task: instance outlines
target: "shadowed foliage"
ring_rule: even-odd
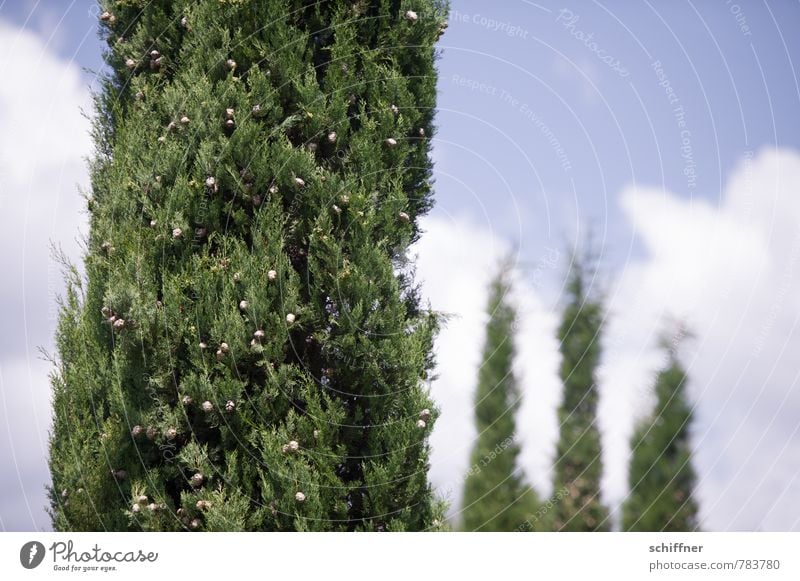
[[[443,512],[428,483],[428,437],[437,413],[426,388],[438,318],[422,307],[405,251],[419,236],[417,221],[431,206],[430,138],[434,132],[436,41],[446,21],[446,7],[430,0],[290,1],[109,0],[100,9],[109,72],[98,97],[85,277],[71,276],[57,331],[58,364],[52,376],[54,420],[50,445],[51,511],[56,530],[422,530],[436,527]]]

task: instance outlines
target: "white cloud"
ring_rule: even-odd
[[[4,468],[0,474],[0,489],[3,493],[0,499],[0,519],[5,530],[49,529],[49,518],[44,511],[46,501],[44,487],[49,478],[46,461],[48,452],[47,430],[50,420],[50,406],[49,393],[45,386],[49,366],[41,361],[30,362],[22,358],[14,361],[3,361],[0,367],[0,417],[4,429],[0,434],[3,450],[0,454],[0,464]]]
[[[663,360],[656,341],[669,323],[680,317],[696,336],[685,345],[683,354],[690,376],[690,394],[697,407],[693,435],[702,525],[707,530],[798,530],[800,515],[793,503],[800,494],[800,430],[796,410],[800,408],[800,378],[794,358],[800,350],[800,196],[800,155],[789,151],[766,150],[740,161],[718,203],[686,199],[662,190],[642,188],[623,191],[619,200],[645,251],[645,257],[618,268],[617,278],[609,290],[604,362],[600,372],[601,396],[599,420],[604,442],[604,498],[614,507],[626,496],[630,433],[635,419],[648,410],[652,381]],[[475,437],[472,404],[484,333],[487,284],[509,247],[488,227],[463,218],[428,217],[424,222],[426,232],[416,249],[423,289],[435,308],[457,314],[437,340],[439,378],[433,385],[433,395],[443,410],[433,434],[432,482],[458,507],[469,453]],[[521,313],[518,365],[525,402],[517,420],[523,443],[522,466],[539,491],[547,496],[557,431],[555,411],[560,397],[556,327],[559,314],[545,304],[530,272],[517,276],[515,299]],[[563,258],[555,267],[565,268]]]
[[[79,253],[77,239],[85,218],[79,213],[83,203],[75,184],[87,184],[87,173],[83,159],[91,150],[89,123],[81,114],[81,108],[89,110],[91,106],[88,90],[83,86],[79,67],[55,56],[40,38],[29,32],[20,30],[0,20],[0,147],[0,245],[3,249],[0,302],[2,306],[3,334],[0,338],[0,396],[7,429],[0,432],[0,461],[4,474],[3,485],[4,501],[0,506],[0,519],[4,529],[17,530],[46,526],[44,486],[48,479],[45,450],[50,419],[48,369],[39,359],[37,347],[51,347],[55,322],[55,297],[63,288],[60,268],[51,261],[48,245],[54,239],[75,259]]]
[[[416,247],[418,272],[426,296],[434,309],[449,313],[452,317],[439,336],[436,345],[438,379],[433,384],[433,396],[442,410],[431,438],[433,448],[431,480],[441,494],[451,501],[451,513],[455,514],[460,504],[464,475],[468,469],[470,452],[476,436],[473,415],[473,401],[487,318],[487,289],[500,264],[512,249],[489,228],[460,217],[449,220],[429,216],[421,224],[426,233]],[[558,362],[554,315],[542,305],[535,284],[553,267],[554,251],[547,250],[526,277],[515,272],[513,301],[519,312],[517,377],[524,390],[523,401],[517,420],[518,433],[523,447],[521,463],[529,479],[540,490],[548,490],[550,454],[556,427],[555,412],[558,394],[556,374]]]
[[[620,200],[649,257],[627,265],[611,295],[607,358],[602,380],[603,392],[601,411],[608,460],[606,482],[610,498],[619,499],[625,494],[625,455],[631,427],[630,413],[642,405],[641,390],[650,383],[660,358],[653,346],[669,315],[684,319],[697,337],[686,345],[685,360],[689,368],[690,392],[697,406],[694,439],[700,484],[698,491],[705,528],[712,530],[785,530],[798,527],[798,512],[790,499],[800,497],[800,477],[791,482],[797,472],[800,447],[796,410],[800,408],[796,358],[800,343],[797,325],[800,314],[800,197],[800,155],[791,151],[767,149],[740,161],[717,205],[681,198],[668,192],[644,188],[624,190]]]

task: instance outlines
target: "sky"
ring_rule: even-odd
[[[443,413],[434,430],[431,478],[457,520],[463,477],[474,438],[472,402],[482,346],[487,286],[503,256],[514,256],[515,303],[520,313],[517,371],[524,394],[517,435],[524,448],[519,467],[544,499],[550,494],[559,401],[557,324],[572,243],[592,239],[601,264],[592,289],[606,300],[599,422],[604,446],[603,497],[614,513],[627,492],[628,439],[635,420],[648,410],[652,380],[663,360],[657,348],[658,335],[676,318],[685,321],[695,336],[681,348],[695,417],[692,432],[703,530],[800,530],[800,369],[793,357],[800,349],[800,86],[798,82],[800,2],[792,0],[754,2],[665,0],[540,2],[454,0],[448,29],[440,42],[437,127],[434,144],[436,206],[423,222],[426,233],[414,248],[424,292],[433,307],[454,316],[437,341],[438,378],[430,388]],[[86,220],[79,188],[88,188],[85,159],[93,150],[88,134],[92,87],[102,63],[95,5],[87,0],[0,1],[0,244],[0,324],[0,530],[49,529],[44,487],[48,480],[49,368],[39,349],[51,351],[62,275],[48,248],[52,240],[77,261]]]

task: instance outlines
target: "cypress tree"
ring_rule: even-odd
[[[576,259],[570,273],[567,288],[567,301],[558,332],[561,356],[560,375],[563,385],[563,398],[558,411],[560,431],[557,447],[554,490],[561,499],[555,504],[554,523],[555,530],[572,531],[608,531],[608,511],[600,500],[600,484],[602,473],[601,442],[597,422],[598,389],[596,379],[596,371],[600,360],[603,311],[601,302],[589,294],[587,286],[590,273],[584,264]]]
[[[57,330],[57,366],[52,374],[54,418],[50,444],[51,512],[56,530],[421,530],[433,527],[443,512],[428,483],[428,436],[437,413],[425,386],[438,319],[421,305],[406,250],[419,237],[418,220],[432,205],[430,148],[435,100],[434,43],[445,27],[446,7],[433,0],[233,1],[107,0],[99,15],[109,71],[97,100],[96,153],[91,163],[90,227],[82,276],[71,266]]]
[[[510,268],[504,267],[491,284],[488,305],[489,318],[475,398],[475,420],[478,435],[471,455],[470,468],[465,479],[462,512],[464,529],[470,531],[514,531],[523,526],[536,508],[535,492],[524,483],[522,471],[516,468],[520,449],[517,438],[515,416],[522,400],[513,369],[515,353],[514,329],[516,314],[508,299],[510,288]]]
[[[691,463],[690,431],[692,412],[686,396],[687,374],[678,359],[674,348],[668,348],[668,360],[666,366],[658,373],[655,383],[656,405],[652,412],[638,424],[631,439],[632,454],[629,469],[629,494],[623,505],[623,531],[695,531],[698,526],[698,507],[693,494],[695,486],[696,476]]]

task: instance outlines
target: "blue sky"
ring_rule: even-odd
[[[774,22],[796,22],[800,12],[796,2],[772,2],[769,7],[749,5],[745,14],[751,34],[745,37],[725,2],[594,3],[588,2],[534,4],[527,2],[484,3],[467,1],[454,3],[451,24],[443,40],[444,54],[441,62],[439,138],[448,144],[437,148],[440,210],[468,211],[534,250],[546,238],[555,238],[591,222],[608,244],[605,250],[617,261],[633,250],[630,228],[626,228],[612,199],[627,183],[661,185],[684,197],[700,197],[717,204],[727,173],[746,152],[767,145],[797,146],[800,138],[796,80],[790,59],[800,48],[796,35],[780,35]],[[572,170],[565,172],[546,134],[525,114],[529,109],[544,121],[562,145]],[[681,130],[687,129],[697,176],[693,186],[684,173]],[[622,63],[628,74],[625,78],[611,69],[586,43],[591,33],[598,49]],[[679,102],[671,105],[652,64],[659,61]],[[464,196],[460,187],[449,187],[447,174],[457,174],[476,195]],[[685,128],[680,128],[674,110],[680,105],[685,113]],[[512,197],[520,208],[519,214],[507,212]],[[483,18],[509,25],[496,31]],[[521,27],[522,35],[503,33],[513,26]]]
[[[658,184],[682,196],[718,200],[727,174],[742,156],[765,145],[800,147],[800,116],[796,115],[798,88],[795,61],[800,53],[800,38],[777,24],[796,22],[800,12],[797,2],[737,3],[724,0],[712,2],[550,2],[457,0],[452,3],[449,29],[441,41],[439,138],[437,142],[438,212],[463,211],[478,219],[489,219],[494,227],[534,249],[547,237],[558,243],[581,224],[590,223],[609,240],[607,251],[617,258],[625,256],[632,243],[631,230],[623,227],[612,197],[629,183]],[[2,18],[36,32],[60,57],[92,72],[102,69],[101,44],[96,35],[96,3],[86,0],[67,2],[18,0],[2,2]],[[674,108],[683,107],[697,177],[692,186],[683,172],[682,139]],[[672,105],[652,65],[658,61],[678,100]],[[550,130],[563,148],[563,157],[557,156],[546,129]],[[611,57],[626,73],[624,77],[601,59]],[[465,195],[459,181],[468,183],[472,195]],[[93,72],[84,73],[87,84],[93,82]],[[572,169],[562,169],[566,158]],[[516,203],[519,213],[508,212]]]
[[[458,475],[464,472],[472,438],[470,399],[479,358],[486,281],[502,253],[517,251],[519,306],[523,314],[521,375],[526,387],[519,434],[525,445],[522,469],[546,496],[555,434],[557,347],[552,337],[566,263],[565,244],[592,231],[603,262],[598,286],[608,298],[609,322],[602,379],[601,428],[606,439],[606,498],[612,505],[625,496],[625,442],[634,418],[646,405],[646,388],[659,362],[654,339],[669,316],[684,316],[698,336],[685,355],[696,405],[695,444],[705,527],[714,530],[800,530],[800,511],[790,500],[800,493],[800,442],[796,420],[800,396],[792,355],[800,346],[795,324],[800,316],[797,238],[800,134],[800,89],[797,84],[799,1],[739,2],[728,1],[552,2],[455,0],[441,50],[435,164],[437,205],[425,223],[430,234],[419,244],[420,273],[433,306],[459,315],[439,340],[440,378],[432,387],[445,412],[434,434],[433,481],[458,504]],[[0,258],[6,277],[0,284],[0,317],[6,331],[0,339],[0,387],[8,431],[0,431],[1,480],[0,531],[48,527],[42,491],[46,481],[47,367],[37,359],[36,346],[52,346],[54,300],[61,283],[46,250],[47,239],[61,240],[72,257],[80,254],[74,238],[83,221],[75,183],[87,184],[81,157],[91,152],[85,135],[88,124],[78,113],[102,64],[94,2],[0,1],[0,76],[0,135],[0,243],[21,250]],[[35,435],[16,432],[30,426],[32,416]]]

